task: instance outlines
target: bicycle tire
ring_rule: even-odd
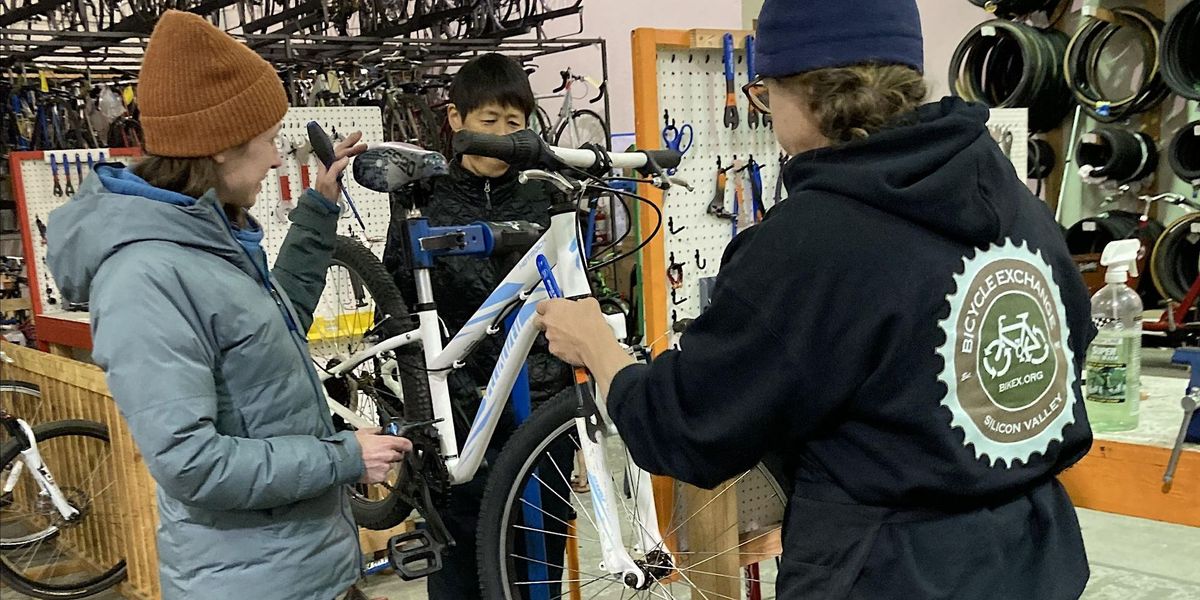
[[[390,318],[380,326],[380,335],[385,338],[408,331],[412,323],[403,296],[383,264],[368,248],[348,237],[337,236],[332,262],[348,270],[371,295],[379,309]],[[388,411],[404,417],[408,422],[432,419],[432,405],[430,399],[423,355],[419,345],[411,344],[396,352],[399,379],[404,393],[403,401],[394,397],[380,379],[379,374],[375,373],[375,388]],[[351,496],[351,504],[356,523],[362,527],[373,530],[387,530],[404,521],[412,513],[412,507],[400,499],[400,495],[393,489],[379,499],[368,498],[357,486]]]
[[[534,131],[549,144],[553,143],[551,122],[547,112],[539,105],[530,116],[529,121],[529,128]]]
[[[36,598],[66,600],[89,597],[114,586],[127,578],[127,563],[123,558],[102,573],[84,581],[70,584],[42,582],[26,576],[12,567],[7,556],[0,556],[0,580],[16,591]],[[103,424],[85,420],[63,420],[37,425],[32,428],[40,449],[50,440],[67,436],[78,436],[102,440],[107,444],[109,440],[108,429]],[[21,449],[15,441],[9,440],[0,451],[0,473],[17,458]],[[68,488],[60,472],[56,480],[64,489]]]
[[[570,118],[559,124],[555,132],[553,145],[563,147],[580,147],[585,142],[597,143],[608,150],[612,141],[608,125],[598,113],[589,109],[581,109],[573,112]],[[572,144],[570,139],[565,139],[568,133],[568,128],[572,122],[576,122],[578,128],[583,132],[591,133],[598,129],[603,131],[603,140],[597,140],[590,137]]]
[[[1200,244],[1186,239],[1193,236],[1192,226],[1200,226],[1200,213],[1189,213],[1171,223],[1161,235],[1151,254],[1150,263],[1150,273],[1154,286],[1164,298],[1180,302],[1184,300],[1193,282],[1200,273],[1195,259],[1200,258]],[[1182,252],[1187,252],[1186,256],[1181,256]],[[1192,248],[1183,248],[1189,244]]]
[[[524,597],[520,588],[529,589],[527,581],[525,586],[506,580],[511,560],[529,559],[518,554],[507,536],[510,524],[517,525],[511,509],[517,505],[514,500],[530,507],[521,495],[529,472],[545,467],[545,459],[534,461],[542,452],[551,457],[551,444],[561,443],[560,436],[574,441],[577,398],[575,388],[567,388],[537,410],[510,437],[494,463],[482,498],[477,539],[477,558],[479,566],[481,595],[487,600],[513,600]],[[784,507],[791,490],[790,480],[782,475],[779,457],[768,456],[751,471],[760,473],[779,501],[778,517],[782,523]],[[565,521],[570,521],[572,511],[555,515],[540,509],[549,518],[546,527],[560,527],[565,531]],[[541,478],[543,501],[558,493]],[[552,461],[565,485],[570,475],[561,471],[559,458]],[[590,522],[592,516],[584,514],[584,524]],[[632,591],[619,586],[618,590],[628,593]],[[548,551],[545,560],[554,562]],[[565,569],[566,565],[548,565]],[[551,582],[558,576],[548,575]],[[550,597],[555,597],[556,591],[550,591]],[[666,597],[651,594],[644,597]],[[558,590],[567,598],[566,590]],[[573,452],[578,446],[568,446]],[[630,533],[626,522],[626,536]]]

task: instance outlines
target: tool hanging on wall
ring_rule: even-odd
[[[739,123],[739,116],[736,104],[735,83],[734,42],[732,33],[726,33],[723,37],[723,57],[727,92],[724,116],[724,126],[732,130],[736,130]]]
[[[734,203],[732,213],[732,236],[737,237],[739,221],[745,215],[744,223],[752,224],[753,220],[749,204],[745,203],[744,190],[744,175],[748,165],[748,161],[740,161],[735,154],[731,168],[734,174]]]
[[[61,197],[64,195],[59,176],[57,157],[52,153],[50,157],[50,162],[52,170],[53,184],[53,195],[56,197]]]
[[[82,187],[84,179],[83,168],[83,163],[79,153],[76,153],[74,159],[75,157],[75,163],[78,179],[80,183],[80,187]],[[89,154],[89,161],[90,159],[90,151]]]
[[[667,274],[668,280],[672,289],[681,289],[683,285],[684,272],[682,264],[677,262],[673,252],[669,254],[669,264],[667,270]]]
[[[755,65],[755,39],[754,35],[747,35],[745,38],[745,44],[747,71],[748,82],[752,83],[756,80],[757,76]],[[748,127],[752,129],[758,129],[760,122],[760,114],[756,106],[751,102],[748,107],[747,120]]]
[[[761,222],[765,216],[766,211],[763,202],[763,186],[761,172],[761,165],[754,160],[752,155],[748,166],[748,170],[751,186],[752,208],[753,222],[756,224]]]
[[[664,110],[664,128],[662,132],[662,138],[667,149],[674,150],[684,156],[692,146],[694,139],[694,129],[691,124],[685,123],[681,127],[677,127],[675,120],[670,118],[669,111]],[[670,168],[666,171],[668,175],[674,175],[679,170],[676,168]]]
[[[278,174],[280,191],[280,200],[274,211],[274,217],[278,223],[286,223],[290,212],[295,208],[290,187],[290,173],[289,160],[282,160],[277,170]],[[295,145],[289,138],[280,137],[280,151],[285,156],[294,154]]]
[[[784,153],[780,151],[778,159],[778,170],[775,185],[775,191],[773,201],[773,207],[778,206],[783,199],[783,186],[784,182],[783,171],[789,157]]]
[[[707,208],[707,213],[710,215],[720,219],[734,219],[735,215],[725,210],[725,190],[727,186],[727,173],[731,167],[723,167],[721,158],[717,157],[717,172],[715,193]]]
[[[66,180],[66,184],[64,190],[66,196],[71,197],[75,195],[75,188],[72,182],[71,171],[71,158],[65,154],[63,158],[64,164],[64,173]]]

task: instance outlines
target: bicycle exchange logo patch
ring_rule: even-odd
[[[949,317],[939,323],[948,340],[938,351],[945,364],[939,379],[948,387],[941,404],[951,412],[951,426],[964,430],[964,444],[972,447],[977,458],[987,459],[989,464],[1027,462],[1033,454],[1044,453],[1052,440],[1062,440],[1064,427],[1073,421],[1075,373],[1068,350],[1069,328],[1050,266],[1039,255],[1019,244],[1006,243],[983,250],[965,260],[963,273],[955,276],[956,290],[947,298],[951,309]]]

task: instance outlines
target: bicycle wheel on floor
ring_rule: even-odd
[[[381,341],[414,328],[403,297],[379,259],[366,247],[351,238],[339,236],[309,335],[313,358],[321,368],[330,369],[357,353]],[[330,397],[377,426],[384,427],[391,419],[403,416],[411,421],[426,418],[412,411],[431,405],[428,401],[406,403],[405,398],[428,398],[428,387],[420,344],[412,344],[399,350],[369,359],[343,377],[327,379],[324,386]],[[411,514],[411,509],[396,493],[398,469],[394,469],[390,480],[382,484],[354,486],[351,501],[356,522],[365,529],[382,530],[396,526]],[[335,417],[335,424],[348,428],[342,420]]]
[[[103,424],[81,420],[63,420],[37,425],[32,428],[40,455],[62,493],[79,515],[69,520],[64,518],[26,469],[20,453],[23,448],[18,440],[8,439],[0,450],[0,481],[6,491],[0,499],[0,580],[18,592],[38,598],[69,599],[88,597],[124,581],[127,574],[126,562],[119,552],[124,548],[122,513],[114,483],[118,466],[112,456],[107,428]],[[0,393],[23,393],[8,385]]]
[[[592,506],[593,491],[571,488],[572,455],[580,448],[574,421],[577,403],[574,389],[569,389],[538,410],[514,433],[493,466],[481,506],[478,546],[479,574],[483,598],[510,600],[532,598],[743,598],[747,590],[757,589],[753,598],[775,598],[774,585],[786,493],[777,469],[762,464],[710,492],[676,484],[665,537],[677,562],[668,575],[643,590],[630,589],[616,576],[607,574],[600,566],[602,554]],[[658,528],[639,517],[627,468],[632,462],[620,439],[609,439],[607,455],[618,498],[626,547],[637,561],[656,549],[637,548],[639,527]],[[727,511],[734,505],[737,516],[731,523]],[[709,535],[714,523],[721,526]]]
[[[608,148],[610,135],[607,124],[599,114],[589,109],[581,109],[574,112],[569,120],[560,123],[555,133],[553,145],[566,148],[579,148],[588,143],[596,144],[603,148]]]

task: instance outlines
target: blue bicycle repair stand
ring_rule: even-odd
[[[528,590],[530,600],[550,600],[548,561],[544,530],[545,526],[542,506],[541,487],[537,480],[541,477],[533,477],[525,485],[522,495],[522,513],[524,525],[527,529],[524,534],[525,544],[529,581],[544,583],[529,585]],[[510,397],[516,425],[519,426],[530,417],[532,410],[528,362],[525,363],[515,380]],[[506,320],[506,330],[511,328],[518,312],[514,310]]]

